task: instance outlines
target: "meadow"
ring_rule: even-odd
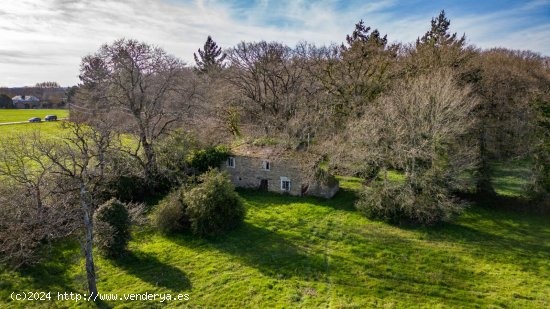
[[[278,308],[303,307],[354,308],[377,307],[397,308],[436,307],[547,308],[550,304],[550,219],[531,215],[473,205],[455,222],[431,228],[400,227],[369,220],[356,212],[353,206],[354,192],[359,186],[359,179],[343,178],[343,190],[333,199],[302,198],[247,190],[239,190],[248,211],[244,226],[224,236],[214,239],[199,239],[188,234],[164,236],[146,227],[136,230],[127,255],[116,261],[97,258],[99,293],[188,293],[189,301],[158,302],[152,301],[102,301],[98,306],[120,308],[181,307]],[[9,301],[9,293],[15,291],[85,292],[85,276],[78,241],[68,241],[47,247],[44,252],[48,257],[42,264],[15,271],[5,270],[0,276],[0,304],[4,307],[23,308],[29,306],[50,307],[53,301],[37,302]],[[57,307],[93,307],[91,303],[69,301],[54,302]]]
[[[30,118],[35,117],[39,117],[43,120],[46,115],[56,115],[60,118],[67,118],[69,113],[68,109],[0,109],[0,123],[26,121]]]
[[[361,179],[340,176],[342,190],[331,200],[306,197],[298,197],[247,190],[238,190],[248,210],[244,225],[224,236],[212,239],[200,239],[189,234],[162,235],[148,226],[136,228],[127,253],[119,260],[109,260],[96,256],[99,292],[121,296],[126,293],[152,293],[189,294],[188,301],[136,301],[106,300],[95,303],[57,300],[57,292],[86,292],[86,276],[79,241],[72,239],[45,246],[43,254],[47,257],[42,263],[17,270],[0,269],[0,308],[100,307],[105,308],[197,307],[220,308],[370,308],[470,307],[495,308],[550,308],[550,218],[501,209],[498,204],[486,205],[472,201],[469,208],[454,222],[428,228],[392,225],[367,219],[354,209],[355,194],[361,187]],[[503,199],[518,197],[527,179],[527,169],[519,162],[495,163],[497,175],[493,183]],[[0,138],[38,127],[46,136],[61,134],[59,123],[43,123],[0,126]],[[12,301],[9,294],[23,291],[51,291],[51,301]]]
[[[62,121],[58,121],[56,122],[27,123],[3,125],[0,125],[0,138],[3,139],[10,138],[18,135],[25,134],[31,134],[34,132],[38,132],[44,137],[52,137],[61,135],[63,132]]]

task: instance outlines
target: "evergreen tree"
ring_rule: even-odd
[[[5,108],[5,109],[9,108],[13,108],[13,104],[12,100],[8,95],[4,94],[0,94],[0,108]]]
[[[356,42],[372,43],[376,43],[376,45],[382,46],[386,46],[387,42],[387,35],[381,36],[380,32],[376,29],[371,32],[370,33],[371,27],[365,25],[362,19],[355,26],[355,28],[351,35],[346,35],[346,41],[350,47]],[[346,48],[343,46],[344,50]]]
[[[416,45],[428,45],[436,47],[444,46],[455,45],[460,47],[464,45],[466,39],[464,34],[460,39],[457,39],[457,33],[449,33],[450,20],[446,18],[444,9],[442,10],[437,18],[432,18],[431,23],[431,29],[427,32],[421,38],[417,39]]]
[[[199,49],[198,54],[194,53],[194,58],[197,65],[196,70],[201,73],[206,73],[213,69],[219,69],[223,68],[223,62],[226,58],[226,54],[222,52],[222,48],[217,45],[210,35],[208,36],[203,48],[203,50]]]

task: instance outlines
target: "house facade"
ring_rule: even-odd
[[[37,97],[33,96],[25,95],[18,95],[12,98],[12,99],[14,107],[20,109],[28,109],[39,108],[40,106],[40,101]]]
[[[233,151],[232,155],[222,164],[221,168],[229,173],[232,182],[236,187],[251,188],[268,191],[288,194],[296,196],[315,196],[327,198],[331,198],[335,195],[339,188],[337,181],[330,184],[324,184],[307,176],[301,165],[295,157],[283,155],[281,152],[273,151],[269,149],[257,149],[251,152],[249,147],[247,152],[239,151]]]

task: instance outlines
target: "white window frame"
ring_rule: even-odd
[[[270,161],[268,160],[263,160],[262,163],[262,169],[266,171],[270,171]]]
[[[231,168],[235,168],[235,157],[230,157],[232,156],[228,157],[227,162],[227,167]]]
[[[291,190],[291,180],[287,177],[280,177],[280,185],[281,191],[290,192]],[[285,189],[284,187],[284,183],[287,182],[288,184],[288,189]]]

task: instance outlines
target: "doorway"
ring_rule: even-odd
[[[263,191],[267,191],[268,189],[268,180],[266,179],[261,179],[260,186],[259,185],[259,190]]]

